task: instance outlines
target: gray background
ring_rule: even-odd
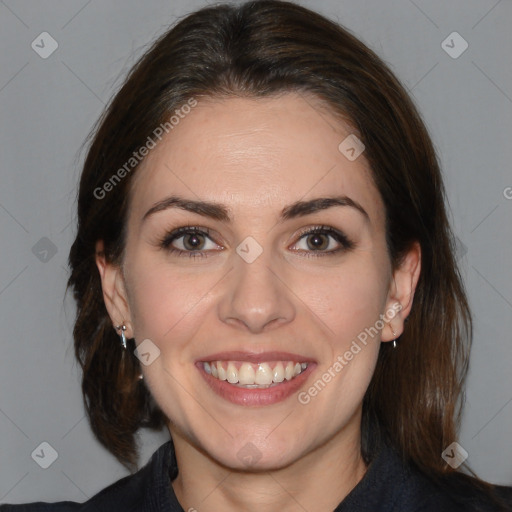
[[[1,254],[0,275],[1,352],[0,361],[0,502],[75,500],[81,502],[128,472],[94,440],[84,414],[79,385],[79,373],[73,355],[71,331],[74,313],[71,297],[64,299],[67,255],[74,231],[74,198],[82,157],[78,149],[124,75],[149,42],[177,18],[207,3],[203,1],[37,0],[0,0],[0,114],[1,118],[0,205]],[[511,136],[512,132],[512,3],[508,0],[364,0],[324,0],[300,2],[340,21],[382,56],[411,92],[429,127],[444,169],[454,228],[460,241],[459,256],[474,313],[476,332],[463,427],[458,441],[469,454],[468,462],[481,477],[496,483],[512,483],[512,354],[511,345],[512,319],[512,241],[510,225],[512,210]],[[456,59],[447,54],[440,44],[455,30],[470,44],[467,50]],[[58,49],[44,60],[31,47],[31,43],[45,30],[58,42]],[[48,469],[42,469],[30,455],[45,440],[58,452],[58,457]],[[141,433],[142,464],[169,435]],[[457,51],[461,40],[447,41]]]

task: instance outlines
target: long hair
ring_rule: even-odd
[[[166,418],[151,397],[143,382],[136,379],[140,365],[130,349],[124,356],[103,302],[100,278],[95,265],[95,242],[103,239],[106,259],[114,263],[122,261],[130,185],[139,166],[135,165],[104,194],[98,192],[117,170],[122,168],[160,124],[168,123],[173,113],[193,97],[265,97],[290,92],[314,94],[334,115],[349,122],[365,145],[365,155],[385,206],[387,246],[394,268],[413,243],[420,243],[423,264],[415,295],[414,304],[396,350],[383,343],[376,370],[363,402],[362,453],[370,461],[378,446],[375,440],[387,438],[400,454],[427,474],[440,475],[453,470],[442,461],[441,452],[457,438],[464,380],[467,370],[472,331],[470,310],[454,256],[453,239],[447,217],[443,184],[437,158],[430,138],[418,112],[403,86],[378,56],[344,28],[307,9],[286,1],[262,0],[236,6],[226,5],[205,8],[189,15],[158,39],[136,64],[96,125],[82,171],[78,200],[78,232],[68,257],[72,273],[68,284],[73,289],[78,308],[74,334],[76,356],[83,370],[82,390],[91,426],[99,441],[128,468],[137,465],[136,433],[140,427],[163,428]]]

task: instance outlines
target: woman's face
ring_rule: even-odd
[[[168,418],[171,434],[231,469],[252,466],[263,469],[282,467],[345,439],[358,440],[362,400],[374,370],[381,340],[388,341],[400,334],[414,289],[414,264],[393,273],[386,246],[384,208],[364,157],[350,150],[350,139],[338,147],[352,131],[326,112],[313,97],[293,94],[262,99],[203,100],[153,149],[134,179],[122,272],[108,265],[102,281],[113,302],[110,308],[114,323],[124,322],[141,347],[144,382]]]

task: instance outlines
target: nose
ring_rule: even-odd
[[[279,265],[272,263],[272,258],[269,252],[265,250],[255,261],[249,263],[235,253],[234,258],[234,267],[228,277],[225,291],[219,303],[219,316],[222,321],[255,334],[280,326],[292,321],[295,317],[296,309],[293,303],[293,293],[284,278],[280,276]]]

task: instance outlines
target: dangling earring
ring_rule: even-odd
[[[392,334],[395,339],[393,339],[392,344],[392,348],[395,349],[396,349],[397,345],[396,334],[394,330],[392,328]]]
[[[115,329],[120,332],[121,343],[125,351],[127,348],[126,337],[125,333],[126,327],[126,325],[122,324],[124,325],[115,326]],[[143,375],[141,372],[138,377],[138,381],[143,379]]]
[[[126,341],[125,331],[126,329],[126,325],[122,324],[124,325],[116,326],[115,329],[122,332],[120,334],[121,339],[121,343],[124,349],[126,350],[127,346]]]

